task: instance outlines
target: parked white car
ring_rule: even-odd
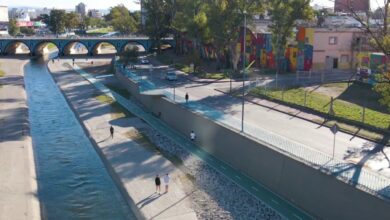
[[[177,80],[177,74],[175,72],[171,71],[169,73],[168,71],[165,75],[165,79],[172,81]]]

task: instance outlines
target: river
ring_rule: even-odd
[[[35,155],[39,191],[38,193],[43,219],[113,219],[117,220],[124,219],[136,219],[116,185],[110,176],[100,158],[62,94],[52,78],[43,60],[32,60],[24,67],[26,91],[28,99],[30,125]]]

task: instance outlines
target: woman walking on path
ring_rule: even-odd
[[[156,190],[156,194],[158,190],[159,195],[160,194],[160,190],[161,192],[160,187],[161,183],[159,175],[157,173],[155,180]]]
[[[164,179],[165,189],[165,193],[169,192],[168,191],[170,178],[168,173],[164,176],[163,181]]]

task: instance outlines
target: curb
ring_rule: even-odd
[[[256,105],[264,107],[268,109],[271,109],[278,112],[291,116],[319,125],[325,127],[330,128],[329,126],[324,123],[320,123],[313,120],[308,119],[308,118],[297,115],[268,106],[263,104],[257,103],[247,98],[245,98],[245,101],[249,102]],[[354,137],[356,137],[369,141],[373,142],[377,144],[383,144],[381,143],[380,143],[376,140],[357,134],[344,129],[340,129],[341,132],[351,135]],[[223,91],[219,89],[214,89],[214,90],[229,96],[232,97],[241,99],[242,98],[238,97],[232,95],[227,92]],[[319,116],[317,117],[319,117],[325,120],[323,117]],[[298,110],[300,109],[292,108],[294,109]],[[288,106],[286,106],[291,108],[293,107]],[[377,134],[379,133],[373,132]],[[385,134],[381,134],[379,135],[383,135]],[[336,122],[338,121],[336,120],[335,120]]]

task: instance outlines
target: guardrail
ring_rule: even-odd
[[[340,180],[355,187],[386,200],[390,201],[390,178],[374,172],[359,165],[350,163],[339,159],[333,158],[331,156],[289,139],[262,128],[245,123],[245,135],[257,140],[262,144],[291,157]],[[209,119],[220,123],[234,130],[241,131],[241,121],[233,116],[226,114],[208,106],[198,102],[192,101],[187,104],[185,98],[177,93],[173,94],[170,88],[159,88],[145,77],[139,76],[133,72],[124,68],[115,61],[115,68],[119,69],[126,76],[138,84],[141,92],[145,93],[152,90],[157,90],[171,100],[179,104],[183,104],[187,108],[204,116]]]

